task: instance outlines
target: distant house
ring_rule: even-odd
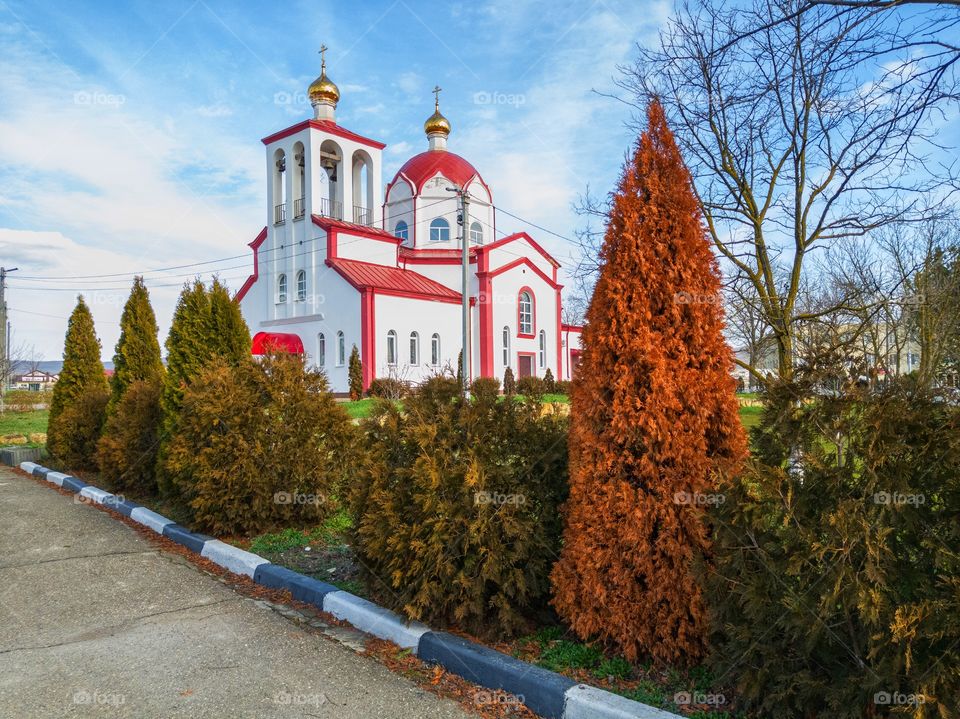
[[[13,385],[15,389],[31,391],[41,391],[51,389],[59,379],[59,375],[50,373],[40,370],[34,370],[14,378]]]

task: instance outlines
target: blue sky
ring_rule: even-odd
[[[534,2],[503,0],[488,3],[386,2],[232,3],[209,0],[77,4],[0,0],[0,184],[0,264],[21,267],[10,279],[8,298],[16,343],[32,344],[43,359],[59,358],[66,321],[79,289],[89,298],[107,359],[117,338],[119,316],[133,272],[241,255],[265,222],[265,161],[260,138],[311,115],[304,91],[319,70],[318,46],[328,44],[328,72],[341,89],[338,123],[386,143],[384,182],[411,156],[427,148],[421,124],[432,111],[432,87],[442,86],[441,108],[454,125],[449,148],[471,160],[492,188],[497,206],[570,238],[582,223],[571,206],[587,185],[602,194],[611,190],[631,141],[629,106],[611,97],[618,65],[631,62],[636,44],[651,41],[670,10],[666,2]],[[195,267],[149,276],[163,339],[180,284]],[[210,264],[235,288],[249,270],[247,257]],[[572,265],[575,246],[537,230],[530,231],[562,261]],[[501,215],[498,230],[529,229]]]

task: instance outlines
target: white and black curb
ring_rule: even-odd
[[[419,622],[408,622],[393,612],[327,583],[305,576],[211,537],[193,532],[156,513],[66,474],[55,472],[33,462],[21,462],[20,469],[118,512],[183,546],[233,573],[245,575],[267,588],[290,591],[294,599],[311,604],[367,633],[413,651],[420,660],[440,665],[451,672],[485,688],[504,691],[515,696],[534,712],[547,719],[679,719],[677,715],[636,702],[604,690],[576,683],[561,675],[451,634],[433,631]]]

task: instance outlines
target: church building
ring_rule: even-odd
[[[455,372],[462,343],[462,242],[467,239],[469,256],[468,292],[471,345],[469,377],[499,377],[511,366],[515,377],[543,376],[549,368],[556,380],[572,378],[580,353],[580,328],[563,323],[557,260],[525,231],[498,237],[494,194],[475,166],[446,148],[452,125],[439,111],[439,95],[424,127],[428,149],[408,159],[386,186],[382,185],[382,155],[385,144],[350,131],[335,122],[340,90],[327,76],[324,61],[321,74],[308,88],[314,116],[265,138],[268,223],[251,243],[254,270],[236,296],[254,337],[253,352],[260,355],[271,345],[305,355],[307,362],[326,371],[333,392],[347,392],[349,355],[355,345],[362,360],[364,389],[377,377],[392,377],[414,383],[449,369]],[[462,227],[457,189],[469,193],[468,227]]]

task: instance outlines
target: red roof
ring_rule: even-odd
[[[402,175],[411,181],[414,186],[414,194],[418,194],[424,184],[439,173],[454,183],[462,187],[466,185],[475,177],[483,181],[476,169],[464,158],[454,153],[444,150],[428,150],[409,159],[399,170],[398,175]]]
[[[333,268],[353,286],[358,289],[372,289],[389,294],[449,302],[461,302],[461,294],[431,279],[411,270],[340,258],[326,259],[326,264]]]
[[[252,355],[262,355],[270,351],[284,352],[292,354],[304,354],[304,348],[301,340],[299,336],[295,334],[285,333],[276,333],[260,332],[253,337],[252,344]]]

